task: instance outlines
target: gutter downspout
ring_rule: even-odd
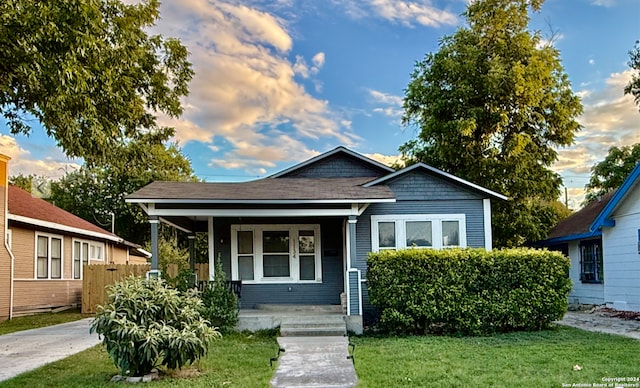
[[[6,239],[8,226],[8,222],[5,222],[4,235],[5,236],[4,241],[5,248],[9,254],[11,258],[10,271],[10,285],[9,314],[8,319],[11,320],[13,316],[14,292],[14,266],[15,258],[9,245]]]

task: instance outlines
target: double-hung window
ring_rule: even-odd
[[[37,233],[36,236],[36,253],[35,257],[36,279],[62,279],[63,274],[63,240],[62,236]]]
[[[241,280],[246,283],[283,283],[322,282],[320,239],[320,227],[316,224],[311,225],[231,225],[232,280]]]
[[[603,283],[603,266],[602,245],[600,240],[588,240],[580,243],[581,276],[580,277],[582,283]]]
[[[395,250],[409,248],[437,248],[435,249],[458,247],[466,247],[466,218],[464,214],[435,214],[431,215],[387,215],[371,216],[372,251],[389,250]]]
[[[104,261],[104,244],[99,242],[84,240],[79,240],[73,239],[73,275],[74,279],[82,279],[83,264],[89,264],[89,261]]]

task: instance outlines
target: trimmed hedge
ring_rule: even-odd
[[[553,321],[561,319],[567,308],[567,298],[572,285],[569,276],[570,261],[558,252],[530,249],[511,249],[487,251],[483,249],[460,249],[444,250],[422,249],[409,249],[398,251],[385,251],[369,254],[367,279],[370,302],[379,308],[381,314],[378,328],[390,333],[401,334],[418,334],[431,333],[465,335],[481,335],[526,330],[540,330],[548,327]]]

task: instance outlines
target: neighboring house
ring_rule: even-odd
[[[229,279],[242,281],[242,307],[250,308],[258,304],[341,304],[340,293],[346,293],[347,322],[350,329],[358,332],[362,331],[363,315],[371,310],[368,299],[366,278],[368,253],[372,251],[418,247],[444,248],[453,247],[492,247],[491,216],[491,199],[507,200],[504,196],[423,164],[416,164],[398,171],[343,147],[339,147],[266,178],[248,182],[232,183],[154,182],[127,197],[127,202],[140,204],[149,216],[153,240],[157,241],[158,222],[165,222],[188,232],[208,231],[210,270],[218,254]],[[157,244],[153,244],[152,266],[157,266]]]
[[[0,217],[3,238],[0,250],[0,320],[23,314],[65,306],[75,305],[81,303],[83,270],[83,264],[134,263],[146,263],[145,253],[136,245],[129,242],[43,200],[17,187],[8,185],[7,180],[7,168],[8,158],[0,155],[0,189],[3,206]]]
[[[570,278],[573,282],[573,288],[569,296],[569,302],[573,304],[605,304],[609,307],[621,310],[640,311],[640,164],[638,164],[617,191],[607,194],[559,223],[550,233],[549,238],[543,241],[539,245],[564,252],[571,260]]]

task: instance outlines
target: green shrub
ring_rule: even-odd
[[[226,276],[223,270],[220,258],[215,263],[214,276],[214,280],[208,283],[207,287],[203,291],[201,296],[203,304],[201,308],[201,313],[213,326],[218,328],[224,332],[229,331],[234,329],[237,323],[239,305],[237,296],[231,291],[226,282]]]
[[[194,362],[206,354],[209,343],[212,339],[219,337],[220,333],[211,328],[206,320],[200,314],[201,300],[196,296],[195,291],[183,294],[167,286],[162,279],[146,279],[138,277],[130,277],[109,287],[109,303],[99,308],[90,330],[102,336],[102,341],[115,364],[126,375],[139,376],[149,372],[157,365],[163,365],[171,369],[179,369],[184,365]]]
[[[444,333],[448,334],[479,335],[524,330],[538,330],[548,327],[552,321],[561,319],[567,307],[567,297],[572,285],[569,276],[569,260],[559,253],[544,250],[524,249],[494,250],[488,252],[482,249],[456,249],[450,250],[409,249],[400,251],[386,251],[369,254],[367,279],[370,302],[380,310],[379,328],[387,332],[404,334]]]

